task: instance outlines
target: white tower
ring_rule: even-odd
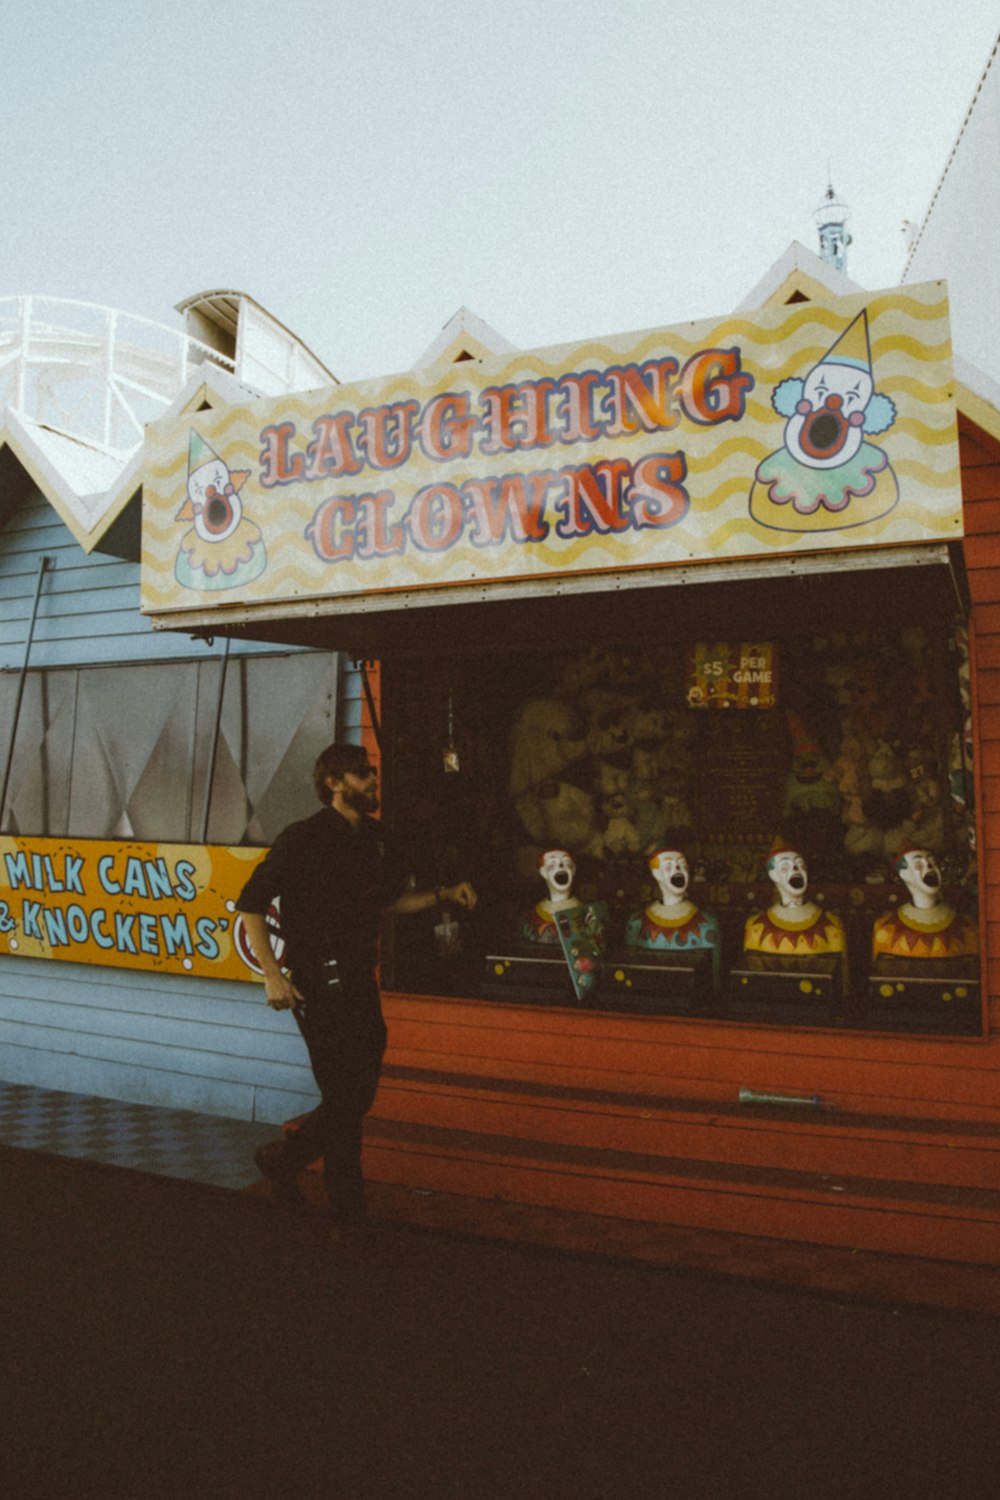
[[[831,183],[827,189],[822,204],[815,211],[819,240],[821,258],[831,264],[840,272],[846,272],[846,251],[852,240],[846,230],[847,206],[838,200]]]

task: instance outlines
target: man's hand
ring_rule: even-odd
[[[426,911],[436,906],[452,904],[471,910],[476,906],[478,898],[472,885],[467,882],[460,882],[450,887],[439,886],[433,890],[406,890],[388,910],[401,914],[412,914]]]
[[[280,969],[265,976],[265,991],[269,1007],[278,1011],[296,1007],[304,998],[298,989],[287,975]]]
[[[267,1004],[276,1011],[293,1008],[304,998],[286,974],[281,970],[273,950],[265,916],[259,913],[243,912],[242,917],[246,933],[263,972]]]
[[[471,910],[477,905],[477,895],[472,885],[467,882],[461,882],[451,887],[442,887],[440,892],[442,900]]]

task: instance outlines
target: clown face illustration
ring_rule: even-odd
[[[243,475],[231,476],[229,469],[221,459],[214,457],[189,475],[187,485],[188,504],[179,514],[179,519],[193,519],[195,531],[202,540],[212,543],[222,542],[235,532],[242,518],[242,509],[234,476],[242,486]]]
[[[864,438],[865,410],[873,394],[873,381],[866,370],[847,364],[825,361],[811,370],[805,380],[802,394],[785,428],[785,447],[799,462],[813,469],[833,469],[845,464],[859,452]]]
[[[772,406],[786,420],[782,446],[759,463],[750,495],[750,517],[769,529],[792,531],[824,531],[868,524],[891,512],[899,498],[898,482],[884,450],[867,439],[890,428],[897,417],[893,400],[875,389],[866,310],[861,310],[821,359],[801,377],[785,377],[772,392]]]
[[[267,555],[260,528],[244,513],[240,493],[250,476],[250,470],[231,470],[195,430],[190,432],[188,472],[184,504],[177,514],[176,520],[193,523],[181,538],[175,565],[175,578],[185,587],[200,590],[236,589],[256,579],[266,567]]]

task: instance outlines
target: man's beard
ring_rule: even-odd
[[[361,814],[372,814],[379,808],[379,797],[378,792],[375,788],[367,789],[356,789],[345,785],[342,795],[343,802],[351,809]]]

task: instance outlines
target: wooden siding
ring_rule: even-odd
[[[396,995],[385,997],[391,1049],[369,1130],[368,1167],[373,1176],[394,1183],[695,1227],[1000,1264],[1000,1096],[995,1049],[978,1042],[823,1033],[558,1011]],[[739,1088],[821,1098],[820,1108],[759,1108],[739,1104]]]
[[[35,490],[0,530],[0,670],[17,670],[21,666],[41,557],[51,559],[41,593],[29,664],[31,669],[219,657],[222,647],[218,638],[212,646],[193,640],[188,632],[155,631],[139,610],[139,565],[95,552],[87,556],[41,494]],[[233,642],[233,654],[258,655],[279,649],[254,642]]]
[[[966,536],[964,550],[973,608],[973,663],[972,682],[976,714],[975,746],[986,979],[984,987],[989,998],[989,1025],[994,1039],[1000,1034],[1000,988],[995,981],[1000,972],[1000,444],[964,419],[959,420]]]
[[[303,1044],[291,1017],[275,1015],[266,1004],[260,986],[6,956],[0,978],[0,1073],[6,1081],[246,1119],[277,1122],[314,1106],[317,1100]]]

